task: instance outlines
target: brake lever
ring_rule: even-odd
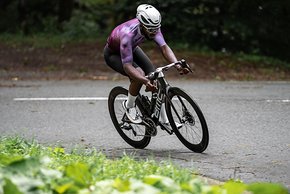
[[[181,59],[180,62],[182,68],[187,68],[192,74],[193,72],[191,68],[190,69],[189,63],[188,65],[184,59]]]

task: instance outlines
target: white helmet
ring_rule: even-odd
[[[142,4],[137,7],[137,12],[136,16],[139,21],[145,26],[148,28],[159,28],[161,25],[161,16],[159,12],[156,8],[151,5],[147,4]]]

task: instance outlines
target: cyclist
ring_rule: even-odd
[[[135,107],[135,101],[143,84],[146,86],[146,91],[156,91],[157,87],[144,76],[155,70],[154,66],[148,57],[138,45],[147,40],[152,40],[158,45],[165,59],[170,63],[176,62],[177,60],[175,55],[171,49],[166,43],[160,29],[161,25],[161,16],[158,10],[150,4],[142,4],[137,7],[136,18],[130,20],[119,25],[113,30],[108,38],[104,51],[104,57],[107,64],[109,67],[125,76],[129,77],[130,83],[128,97],[123,103],[123,105],[126,110],[126,114],[129,120],[134,123],[141,123],[142,121]],[[160,122],[164,123],[169,125],[164,106],[164,104],[161,109],[160,118]],[[187,68],[182,68],[179,64],[176,67],[180,74],[186,74],[189,72]]]

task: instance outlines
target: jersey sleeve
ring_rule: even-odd
[[[125,34],[121,37],[120,44],[120,50],[121,60],[123,64],[129,63],[133,63],[132,45],[132,38],[129,34]]]
[[[161,46],[159,47],[166,45],[166,43],[162,33],[160,29],[159,29],[157,33],[154,38],[154,40],[158,46]]]

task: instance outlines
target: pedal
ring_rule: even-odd
[[[128,123],[127,122],[123,123],[123,125],[121,127],[122,129],[127,130],[133,130],[133,127]]]

